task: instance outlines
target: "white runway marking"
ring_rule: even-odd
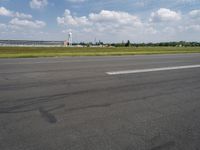
[[[200,68],[200,65],[190,65],[186,66],[178,66],[172,67],[156,68],[146,69],[130,70],[122,71],[110,72],[106,72],[106,74],[110,75],[114,75],[129,74],[143,73],[150,72],[162,71],[171,70],[176,70],[185,69],[196,68]]]

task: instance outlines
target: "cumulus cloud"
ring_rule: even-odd
[[[48,0],[31,0],[30,3],[30,7],[33,9],[40,9],[46,7],[48,4]]]
[[[180,31],[191,31],[189,32],[194,31],[198,31],[199,33],[200,29],[200,10],[193,10],[191,11],[187,14],[185,16],[179,27],[180,27]]]
[[[152,12],[151,14],[150,21],[153,22],[168,22],[168,21],[172,22],[181,20],[181,14],[176,12],[169,9],[163,8],[161,8],[155,12]]]
[[[200,31],[200,25],[195,24],[197,25],[192,25],[186,26],[186,30]]]
[[[139,26],[142,25],[141,21],[137,16],[130,14],[126,12],[122,12],[114,11],[103,10],[98,13],[91,13],[87,16],[78,17],[76,16],[72,16],[70,11],[67,9],[66,9],[63,16],[61,17],[57,17],[57,23],[61,25],[64,25],[72,27],[83,26],[91,26],[95,27],[102,28],[118,27],[128,25],[131,27]]]
[[[70,26],[78,26],[89,25],[90,23],[87,17],[84,16],[80,17],[72,16],[70,10],[66,9],[63,16],[61,17],[57,17],[57,20],[58,24]]]
[[[46,23],[42,21],[34,20],[36,21],[24,20],[16,18],[12,19],[9,23],[10,27],[17,29],[24,28],[28,28],[37,29],[42,28],[47,25],[46,24]]]
[[[26,14],[17,12],[12,16],[14,17],[21,18],[25,18],[23,19],[27,18],[25,19],[31,19],[32,17],[32,15],[28,14]]]
[[[200,10],[193,10],[188,14],[193,18],[200,18]]]
[[[85,0],[65,0],[73,3],[83,2],[87,1]]]
[[[176,12],[180,17],[174,17],[178,19],[174,19],[170,19],[169,21],[159,21],[149,22],[160,32],[156,35],[161,38],[162,38],[166,41],[168,38],[171,42],[174,38],[174,40],[190,40],[190,41],[199,39],[200,29],[200,12],[197,8],[197,10],[193,10],[189,12],[185,12],[184,15],[180,15],[182,14]],[[175,21],[178,20],[180,21]],[[177,18],[181,18],[179,19]],[[152,16],[151,17],[152,19]]]
[[[178,2],[183,3],[192,3],[200,1],[198,0],[177,0]]]
[[[0,16],[2,16],[11,17],[12,19],[8,23],[4,24],[1,24],[0,22],[0,28],[3,29],[1,28],[12,29],[25,29],[23,28],[30,29],[39,29],[44,27],[45,25],[46,27],[46,23],[42,21],[34,20],[32,19],[32,15],[28,14],[21,13],[19,12],[15,12],[5,8],[6,7],[0,7]]]
[[[31,16],[33,15],[27,14],[16,12],[14,12],[5,8],[6,7],[0,7],[0,16],[12,17],[23,18],[29,19],[33,17]]]
[[[102,10],[101,12],[97,14],[93,13],[89,14],[89,18],[92,22],[97,23],[95,22],[100,23],[115,23],[124,25],[127,24],[132,25],[136,25],[136,24],[140,25],[141,23],[140,19],[136,16],[130,14],[126,12],[120,12],[114,11]]]
[[[13,13],[9,10],[4,7],[0,7],[0,15],[3,16],[9,16],[9,17],[13,15]]]

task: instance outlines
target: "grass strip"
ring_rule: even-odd
[[[51,57],[72,56],[111,56],[132,55],[141,55],[162,54],[172,54],[193,53],[200,53],[200,47],[144,47],[136,48],[132,47],[128,48],[124,47],[118,48],[92,48],[88,47],[82,48],[78,48],[74,47],[70,48],[60,47],[0,47],[0,58],[23,58],[44,57]]]

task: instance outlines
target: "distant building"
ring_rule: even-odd
[[[37,47],[41,46],[45,46],[46,47],[51,46],[55,47],[56,46],[63,46],[63,41],[38,41],[22,40],[0,40],[0,45],[3,46],[39,46]]]
[[[64,42],[64,46],[67,47],[68,45],[68,41],[66,39]]]

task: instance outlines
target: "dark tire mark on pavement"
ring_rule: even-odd
[[[66,112],[71,112],[75,111],[84,110],[92,108],[102,108],[109,107],[113,104],[111,103],[104,103],[106,104],[101,104],[97,105],[99,104],[95,105],[91,105],[80,107],[74,108],[66,109]]]
[[[48,111],[46,110],[42,107],[41,108],[40,106],[39,111],[41,115],[47,122],[52,123],[56,123],[57,121],[56,117]]]
[[[150,149],[151,150],[169,150],[175,147],[175,145],[176,145],[174,141],[170,141],[168,142],[167,142],[161,145],[156,146]]]

